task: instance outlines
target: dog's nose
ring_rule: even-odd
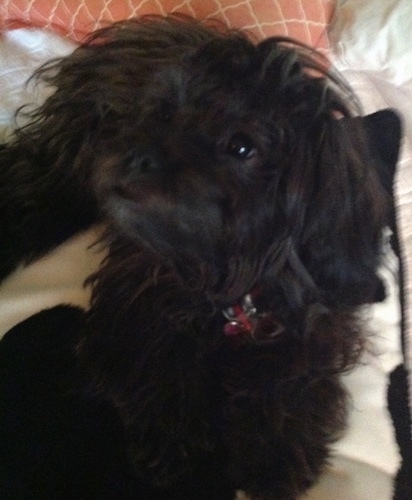
[[[135,148],[132,154],[132,158],[130,163],[130,167],[132,171],[136,174],[148,174],[153,173],[160,170],[162,162],[160,158],[158,153],[151,148]]]
[[[152,171],[158,170],[158,161],[152,155],[146,154],[139,158],[137,162],[137,168],[140,173],[149,173]]]

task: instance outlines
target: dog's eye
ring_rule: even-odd
[[[226,152],[232,156],[238,159],[248,159],[252,157],[256,153],[256,149],[251,139],[245,135],[240,133],[235,133],[230,139],[227,144],[226,148]]]

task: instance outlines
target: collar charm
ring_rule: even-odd
[[[241,305],[235,305],[223,310],[223,314],[228,320],[224,327],[224,332],[226,336],[231,337],[250,335],[253,337],[257,318],[257,310],[253,303],[251,295],[249,294],[244,297]]]
[[[259,314],[253,302],[251,294],[247,294],[243,299],[241,305],[235,305],[223,310],[223,314],[228,321],[224,326],[224,332],[225,336],[233,338],[248,338],[259,343],[272,342],[278,336],[286,331],[285,325],[270,313]]]

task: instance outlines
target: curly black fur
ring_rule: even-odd
[[[241,33],[179,17],[147,18],[118,23],[95,34],[69,57],[46,65],[36,75],[56,90],[32,116],[29,124],[17,130],[14,139],[0,155],[0,277],[4,277],[22,261],[28,262],[94,222],[103,221],[108,227],[103,239],[110,252],[98,273],[89,279],[94,291],[85,334],[77,347],[77,356],[90,374],[94,394],[110,402],[120,414],[129,442],[130,457],[136,475],[169,498],[197,498],[214,478],[210,472],[219,464],[221,491],[243,489],[255,499],[293,499],[315,481],[327,462],[329,446],[344,430],[347,402],[339,376],[357,362],[366,338],[358,316],[359,307],[375,300],[382,286],[376,272],[381,260],[382,230],[387,222],[387,196],[371,158],[364,118],[353,118],[357,110],[352,94],[317,54],[286,39],[273,38],[254,44]],[[229,338],[223,334],[226,321],[221,311],[253,291],[259,316],[254,335]],[[198,491],[176,493],[180,484],[198,484]]]

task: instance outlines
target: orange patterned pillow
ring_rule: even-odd
[[[110,22],[146,14],[164,14],[174,12],[186,13],[201,19],[211,17],[221,19],[233,27],[245,28],[260,38],[273,35],[290,36],[315,47],[323,49],[328,49],[328,41],[325,28],[331,17],[335,0],[129,0],[2,0],[0,7],[0,23],[3,28],[12,28],[26,26],[46,28],[68,36],[78,41],[83,39],[86,34]]]

